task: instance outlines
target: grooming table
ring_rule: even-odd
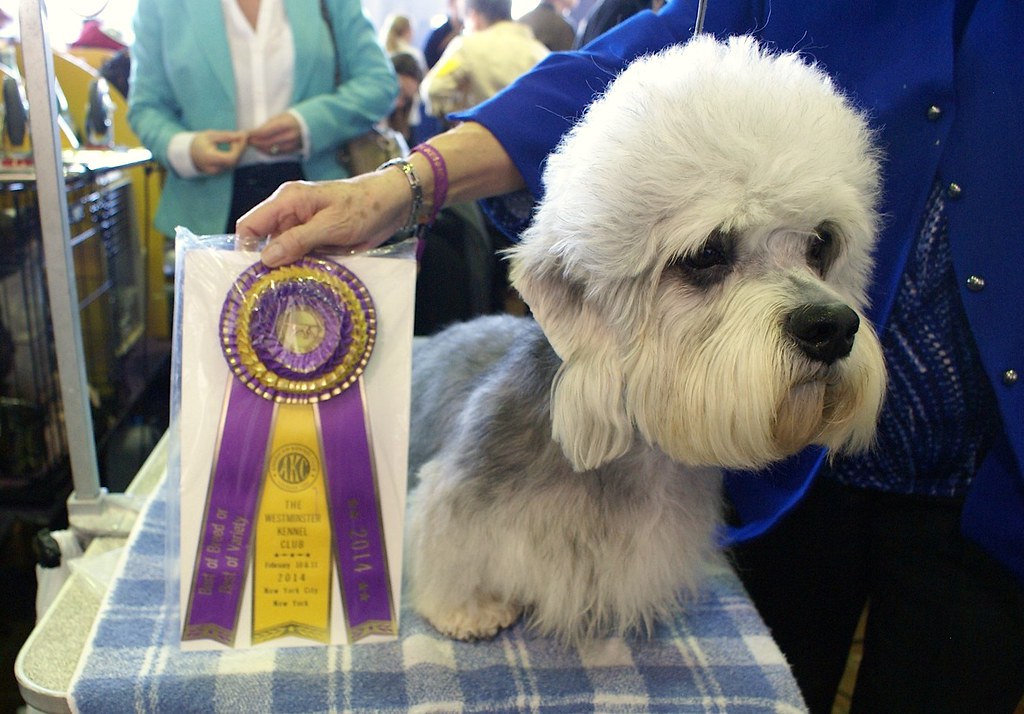
[[[580,651],[534,635],[518,624],[489,642],[461,643],[442,637],[407,607],[402,607],[400,639],[394,643],[332,647],[183,652],[176,645],[177,616],[165,610],[166,489],[160,484],[145,507],[129,539],[115,579],[103,601],[68,689],[70,709],[84,713],[137,712],[382,712],[766,712],[778,713],[806,711],[788,666],[735,575],[730,569],[714,573],[698,599],[673,621],[658,626],[650,639],[606,639]]]

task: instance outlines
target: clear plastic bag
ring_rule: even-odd
[[[308,257],[293,265],[270,271],[259,262],[258,245],[235,250],[235,236],[196,236],[179,227],[176,242],[175,308],[172,356],[168,523],[179,530],[167,539],[167,606],[177,611],[182,649],[301,646],[376,641],[397,636],[406,486],[412,334],[416,266],[414,242],[408,241],[362,254]]]

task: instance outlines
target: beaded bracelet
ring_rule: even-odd
[[[422,185],[411,163],[405,158],[399,157],[386,162],[377,169],[381,170],[393,166],[399,166],[409,183],[412,194],[412,203],[409,217],[404,225],[397,231],[398,235],[406,236],[415,234],[419,225],[418,216],[423,206],[423,192]]]
[[[438,150],[428,143],[421,143],[412,149],[412,152],[418,152],[427,159],[431,167],[434,181],[433,196],[433,202],[427,224],[432,224],[443,207],[446,200],[449,186],[448,175],[445,160]]]

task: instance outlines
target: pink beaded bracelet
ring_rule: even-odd
[[[438,150],[428,143],[421,143],[412,149],[412,152],[418,152],[424,156],[430,164],[434,180],[433,201],[431,212],[427,220],[428,225],[433,223],[446,200],[449,186],[447,169],[445,160]]]

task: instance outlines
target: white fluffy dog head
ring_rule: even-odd
[[[549,159],[544,172],[546,196],[522,242],[512,250],[512,279],[563,361],[552,391],[553,434],[577,470],[596,467],[626,452],[637,428],[642,437],[682,463],[757,468],[817,442],[835,449],[861,449],[871,442],[886,383],[879,341],[863,315],[877,223],[878,159],[866,122],[823,73],[794,54],[770,54],[749,37],[721,42],[702,37],[633,63],[592,106]]]

